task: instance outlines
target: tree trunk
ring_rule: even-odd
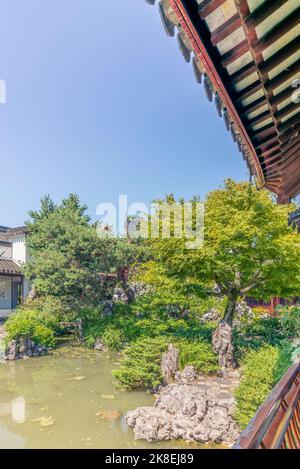
[[[237,302],[237,296],[229,296],[228,299],[224,316],[224,321],[231,326],[232,326],[234,316]]]

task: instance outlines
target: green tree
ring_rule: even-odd
[[[53,202],[49,196],[42,198],[40,211],[29,211],[30,219],[27,223],[28,234],[27,243],[30,259],[25,268],[25,272],[28,277],[34,280],[36,295],[40,297],[52,296],[60,298],[66,306],[77,309],[84,305],[96,305],[108,295],[108,286],[101,283],[99,273],[110,274],[115,274],[116,282],[127,285],[127,277],[121,274],[133,264],[142,260],[144,254],[140,240],[132,241],[128,239],[113,238],[110,234],[99,236],[96,225],[91,223],[90,217],[86,213],[87,207],[81,205],[77,195],[72,194],[58,205]]]
[[[41,200],[41,207],[39,211],[33,211],[29,213],[31,219],[27,223],[28,234],[27,243],[30,259],[25,269],[26,276],[33,279],[37,296],[46,296],[50,295],[61,298],[65,303],[73,308],[82,302],[93,304],[97,301],[100,290],[98,273],[106,262],[100,251],[99,242],[95,226],[91,225],[89,217],[86,213],[86,206],[81,206],[78,196],[72,194],[57,206],[48,195]]]
[[[225,181],[224,187],[209,193],[205,205],[205,241],[203,247],[196,249],[188,249],[186,239],[172,238],[151,240],[150,244],[154,261],[144,267],[145,277],[150,276],[155,284],[155,278],[176,279],[177,292],[188,289],[199,295],[221,295],[227,297],[227,304],[223,320],[232,325],[236,304],[239,298],[246,295],[267,299],[273,296],[282,296],[287,298],[300,295],[300,240],[293,228],[288,226],[288,214],[292,207],[287,205],[277,205],[268,191],[259,191],[247,182],[237,183],[230,179]]]

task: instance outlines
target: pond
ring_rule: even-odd
[[[153,405],[154,396],[145,392],[124,392],[116,389],[110,371],[118,365],[119,355],[91,351],[74,345],[59,347],[52,355],[0,364],[0,448],[119,448],[196,448],[200,446],[181,441],[150,443],[143,440],[135,441],[133,433],[126,424],[124,415],[127,411],[143,405]]]

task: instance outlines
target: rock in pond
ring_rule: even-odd
[[[29,336],[23,336],[11,341],[7,344],[5,352],[5,359],[10,361],[20,359],[25,359],[29,357],[43,355],[47,354],[51,349],[48,347],[42,346],[33,341]]]
[[[184,380],[179,380],[181,375],[177,374],[178,383],[170,384],[161,390],[153,407],[141,407],[126,414],[126,422],[133,429],[136,439],[145,439],[149,441],[181,439],[203,443],[215,442],[230,445],[235,441],[239,433],[238,428],[233,419],[235,404],[232,392],[232,383],[222,378],[214,378],[195,381],[195,374],[189,366],[189,370],[183,372]],[[189,382],[189,375],[193,382]]]

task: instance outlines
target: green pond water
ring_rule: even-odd
[[[196,448],[201,446],[192,445],[182,441],[149,443],[143,440],[135,441],[133,432],[126,424],[124,416],[127,411],[143,405],[152,405],[154,401],[153,395],[143,392],[123,392],[116,389],[110,371],[117,366],[119,356],[91,351],[74,346],[69,345],[58,348],[52,355],[0,364],[0,448],[119,448]]]

